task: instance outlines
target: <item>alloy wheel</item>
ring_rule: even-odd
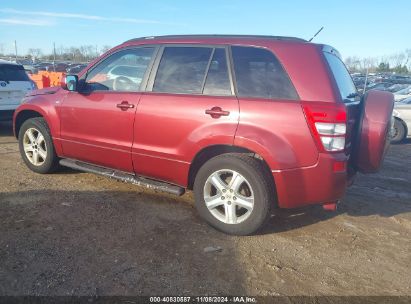
[[[212,215],[220,221],[227,224],[238,224],[246,220],[252,213],[254,206],[254,196],[252,188],[250,184],[244,176],[234,170],[224,169],[215,172],[210,175],[206,181],[204,188],[204,199],[206,206]]]
[[[36,166],[40,166],[46,161],[47,155],[47,147],[45,139],[43,135],[40,131],[35,128],[28,128],[24,134],[23,141],[23,146],[25,154],[30,163]]]

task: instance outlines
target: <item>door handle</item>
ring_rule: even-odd
[[[120,102],[122,103],[115,105],[123,111],[125,111],[131,108],[134,108],[134,104],[130,104],[126,101],[124,101]]]
[[[213,107],[213,108],[206,110],[205,113],[206,114],[210,115],[213,118],[218,118],[222,116],[227,116],[231,113],[229,111],[225,111],[223,110],[219,107]]]

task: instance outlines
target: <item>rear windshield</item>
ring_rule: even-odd
[[[327,52],[324,52],[325,57],[330,67],[333,74],[339,90],[343,101],[349,102],[354,100],[356,96],[357,91],[352,79],[346,67],[342,61],[335,55]]]
[[[4,64],[0,64],[0,80],[3,81],[29,81],[29,78],[25,71],[23,67],[18,65]]]

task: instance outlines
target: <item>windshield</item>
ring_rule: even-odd
[[[0,65],[0,80],[5,81],[29,81],[29,78],[24,69],[23,66],[16,65],[10,64],[4,64]]]

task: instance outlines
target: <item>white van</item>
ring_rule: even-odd
[[[36,85],[28,76],[25,71],[23,66],[15,63],[3,60],[0,60],[0,120],[6,120],[11,119],[14,111],[21,102],[21,101],[27,92],[36,89]]]

